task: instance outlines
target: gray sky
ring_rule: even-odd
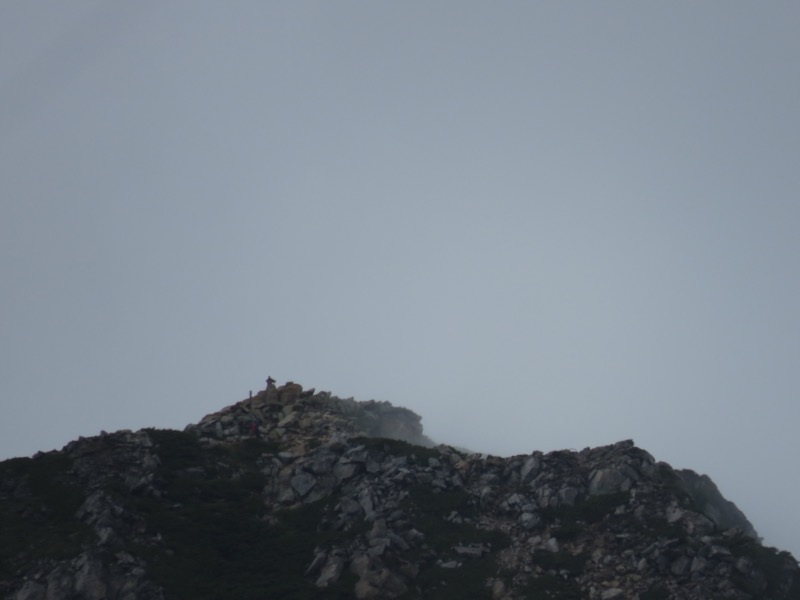
[[[800,557],[800,522],[797,518],[800,392],[800,235],[800,8],[796,2],[383,2],[26,1],[0,3],[0,403],[0,459],[60,447],[80,435],[147,426],[180,428],[261,388],[267,375],[362,400],[389,400],[423,414],[426,431],[436,440],[502,455],[601,445],[630,437],[660,460],[709,474],[769,542]]]

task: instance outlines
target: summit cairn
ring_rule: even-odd
[[[284,445],[299,446],[323,443],[333,436],[338,438],[357,437],[377,437],[399,440],[426,447],[434,446],[433,441],[424,434],[420,416],[408,409],[394,406],[390,403],[375,401],[357,402],[353,398],[341,399],[328,392],[316,392],[314,388],[305,391],[300,384],[290,381],[279,387],[270,384],[268,379],[268,387],[254,396],[206,416],[198,424],[186,426],[185,430],[196,433],[202,443],[211,445],[232,440],[238,440],[251,435],[252,423],[257,424],[259,438]]]

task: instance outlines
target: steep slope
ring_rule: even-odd
[[[555,598],[642,599],[800,599],[800,567],[790,554],[761,546],[750,523],[705,477],[658,462],[629,441],[599,448],[502,458],[464,453],[448,446],[434,446],[423,433],[419,415],[384,402],[357,402],[288,385],[269,389],[188,426],[184,432],[164,430],[125,431],[74,441],[60,451],[0,463],[0,593],[12,600],[260,598],[490,598],[496,600]]]

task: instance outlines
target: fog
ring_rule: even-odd
[[[790,2],[559,3],[135,2],[41,0],[0,4],[0,401],[0,459],[60,447],[81,435],[151,426],[179,428],[261,389],[268,375],[347,397],[390,401],[421,413],[426,433],[437,441],[502,455],[594,446],[631,438],[661,461],[707,474],[742,509],[768,544],[800,554],[800,522],[796,514],[800,367],[799,303],[800,153],[800,7]]]

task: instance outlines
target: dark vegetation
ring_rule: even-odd
[[[546,572],[542,575],[529,578],[528,582],[524,589],[525,598],[529,600],[543,600],[548,599],[569,600],[581,598],[580,589],[575,578],[583,572],[588,556],[584,553],[574,554],[565,550],[554,552],[546,550],[537,550],[533,556],[534,562]]]
[[[674,494],[677,498],[687,502],[693,503],[693,499],[684,481],[676,471],[668,464],[660,462],[656,464],[657,475],[663,486]]]
[[[320,591],[302,576],[315,546],[327,539],[325,533],[318,531],[317,526],[325,509],[323,501],[283,513],[276,524],[269,524],[235,508],[225,512],[203,502],[192,503],[190,515],[150,514],[167,546],[143,549],[157,582],[164,586],[168,598],[185,599],[224,599],[233,597],[244,599],[271,597],[291,599],[316,598],[347,598],[352,588],[345,583]]]
[[[321,591],[304,578],[304,571],[317,545],[330,541],[332,533],[318,530],[330,502],[324,501],[281,512],[274,521],[265,519],[261,490],[266,482],[265,476],[256,468],[257,458],[276,449],[259,439],[249,439],[223,447],[203,449],[193,434],[164,430],[152,430],[150,434],[161,462],[158,474],[163,497],[138,497],[132,507],[146,517],[150,534],[164,540],[138,549],[149,564],[155,581],[164,587],[168,598],[179,600],[261,599],[268,597],[291,599],[332,599],[349,597],[353,582],[346,581]]]
[[[369,453],[384,455],[390,454],[394,456],[408,457],[412,464],[427,464],[428,458],[437,458],[441,457],[441,452],[435,448],[428,448],[416,445],[400,440],[385,438],[356,437],[351,439],[351,443],[358,446],[363,446]]]
[[[547,574],[536,578],[531,578],[526,586],[522,590],[526,600],[582,600],[584,597],[580,592],[578,585],[571,580],[565,578],[559,575],[553,575]]]
[[[790,598],[800,598],[800,578],[786,579],[791,576],[791,565],[795,563],[793,556],[788,552],[778,550],[772,547],[763,546],[749,537],[742,535],[733,539],[729,549],[735,557],[749,559],[753,567],[764,574],[764,580],[744,577],[741,573],[734,572],[734,581],[741,590],[755,596],[772,597],[777,596],[780,592],[788,590]]]
[[[238,598],[245,600],[268,597],[291,599],[328,599],[352,597],[353,577],[346,573],[336,585],[320,590],[303,576],[315,548],[343,541],[339,537],[358,535],[364,528],[356,528],[345,533],[322,529],[321,524],[335,521],[326,515],[336,503],[337,496],[276,514],[277,519],[266,519],[260,492],[266,482],[256,466],[261,455],[277,450],[255,439],[209,449],[203,448],[192,434],[165,430],[151,430],[161,464],[158,474],[163,497],[137,497],[134,509],[145,515],[153,536],[159,535],[163,541],[138,549],[149,564],[156,582],[164,586],[169,598],[180,600]],[[418,590],[409,590],[408,599],[421,595],[432,600],[490,597],[483,582],[497,571],[496,552],[508,544],[508,537],[501,533],[483,530],[468,522],[450,522],[444,518],[454,512],[467,518],[476,512],[468,494],[462,490],[441,492],[424,485],[412,486],[402,507],[413,515],[415,526],[422,530],[431,549],[445,560],[461,560],[462,567],[445,569],[432,560],[425,561],[426,550],[419,549],[414,557],[424,562],[417,580]],[[378,457],[405,456],[410,463],[427,464],[428,458],[439,458],[440,452],[396,440],[363,438],[353,441]],[[456,556],[452,547],[480,543],[487,551],[481,558],[469,559]]]
[[[539,566],[547,571],[555,571],[564,576],[575,576],[581,574],[589,557],[584,554],[573,554],[568,551],[563,551],[553,552],[546,550],[537,550],[534,554],[534,562]]]
[[[614,518],[614,511],[618,506],[626,504],[630,498],[630,491],[623,491],[614,493],[586,497],[579,499],[573,506],[565,505],[554,508],[546,508],[541,511],[542,517],[549,522],[557,522],[558,526],[553,528],[552,533],[560,540],[573,540],[581,534],[586,532],[587,526],[602,521],[607,517]]]
[[[670,596],[669,591],[665,585],[661,583],[658,583],[640,595],[640,600],[669,600]]]
[[[0,463],[0,565],[0,578],[15,575],[18,566],[30,561],[45,558],[66,558],[77,554],[83,544],[91,539],[93,534],[90,528],[80,523],[74,516],[84,499],[84,494],[80,487],[70,482],[69,473],[71,462],[68,456],[55,452],[37,454],[34,458],[16,458]]]
[[[402,506],[413,515],[416,526],[425,534],[427,543],[443,562],[454,561],[460,562],[461,566],[454,568],[444,567],[431,560],[424,563],[416,580],[423,598],[434,600],[455,600],[465,598],[491,598],[490,590],[484,586],[484,581],[497,573],[497,553],[511,542],[503,532],[485,530],[477,527],[468,520],[475,515],[476,510],[468,493],[463,490],[437,491],[429,486],[418,485],[410,487],[408,496]],[[453,546],[481,546],[485,552],[480,558],[463,558],[454,553]],[[462,522],[455,522],[447,517],[457,514]],[[424,558],[424,550],[415,558]],[[416,593],[409,593],[408,598],[416,597]]]

